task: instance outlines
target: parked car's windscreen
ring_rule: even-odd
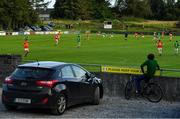
[[[12,73],[11,77],[14,79],[21,79],[25,80],[26,79],[37,80],[41,79],[41,80],[45,79],[45,80],[49,79],[52,75],[53,74],[53,70],[40,68],[26,68],[22,67],[24,68],[20,67],[22,68],[18,68]]]

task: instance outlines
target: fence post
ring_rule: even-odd
[[[163,69],[160,69],[160,75],[161,77],[163,73]]]
[[[100,72],[102,72],[102,65],[100,65]]]

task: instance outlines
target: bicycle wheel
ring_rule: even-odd
[[[158,102],[161,100],[163,96],[163,92],[161,88],[158,84],[153,83],[149,83],[145,89],[144,92],[145,97],[151,102],[157,103]]]
[[[129,100],[131,97],[133,92],[133,88],[132,83],[131,81],[128,81],[125,87],[125,93],[124,91],[125,97],[125,99]]]

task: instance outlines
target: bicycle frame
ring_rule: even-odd
[[[158,84],[154,79],[152,79],[147,82],[142,83],[141,81],[141,93],[140,93],[143,97],[147,98],[150,102],[158,102],[162,99],[163,95],[163,92],[161,88]],[[137,89],[136,87],[135,80],[135,76],[133,76],[131,75],[126,85],[125,90],[125,97],[126,99],[130,99],[132,95],[132,94],[136,94],[134,90],[133,92],[133,88]]]

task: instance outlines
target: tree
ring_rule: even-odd
[[[125,0],[116,0],[115,2],[115,6],[114,6],[118,12],[121,12],[127,8],[127,5]]]
[[[120,16],[126,16],[141,17],[147,17],[151,15],[151,11],[150,6],[148,0],[116,0],[115,8],[117,11],[115,12],[122,15]]]
[[[175,0],[167,0],[166,6],[165,10],[166,14],[164,18],[164,19],[169,20],[173,20],[177,18],[176,16],[175,9]]]
[[[175,13],[178,20],[180,21],[180,0],[178,0],[175,5]]]
[[[55,18],[64,18],[64,16],[65,12],[64,14],[65,8],[64,9],[65,1],[67,0],[56,0],[54,7],[54,10],[51,14],[52,17]]]
[[[80,6],[80,10],[78,10],[79,12],[77,17],[80,19],[85,20],[92,19],[93,11],[92,2],[89,0],[82,0]]]
[[[166,13],[165,12],[165,2],[162,0],[149,0],[150,6],[151,7],[152,15],[151,19],[159,19],[159,20],[164,18]]]
[[[54,11],[52,14],[53,18],[58,18],[75,19],[89,19],[93,18],[97,19],[102,18],[109,17],[111,14],[109,6],[110,5],[109,1],[103,0],[56,0]]]
[[[80,11],[77,11],[80,9],[80,5],[77,4],[79,4],[79,0],[56,0],[56,2],[54,6],[54,10],[52,14],[52,17],[55,18],[61,18],[72,19],[76,19],[78,13],[80,13]]]
[[[24,26],[25,24],[29,24],[36,23],[38,21],[38,17],[37,13],[33,8],[31,2],[26,0],[1,0],[0,3],[0,13],[1,17],[0,18],[0,22],[1,26],[5,29],[15,29]]]
[[[63,18],[72,19],[76,19],[78,14],[79,12],[80,14],[80,1],[78,0],[56,0],[56,2],[54,6],[54,12],[52,14],[53,17],[56,18]]]
[[[109,6],[110,6],[110,2],[107,0],[92,0],[93,8],[93,18],[96,19],[101,19],[110,18],[111,16],[111,10]]]

